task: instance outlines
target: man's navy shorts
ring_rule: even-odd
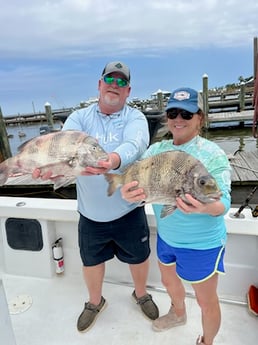
[[[137,208],[118,219],[107,222],[97,222],[80,215],[78,228],[79,232],[79,245],[81,258],[84,266],[92,266],[97,265],[111,259],[115,256],[121,261],[130,264],[138,264],[143,262],[150,256],[149,229],[145,213],[144,207],[137,207]]]

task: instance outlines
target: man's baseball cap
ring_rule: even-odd
[[[172,108],[177,108],[186,110],[192,113],[196,113],[199,109],[203,111],[203,99],[201,94],[195,90],[190,88],[185,87],[181,87],[173,91],[171,94],[167,104],[166,111]]]
[[[129,81],[130,81],[130,71],[128,67],[128,66],[123,63],[119,61],[113,61],[115,62],[111,62],[106,65],[102,73],[102,77],[103,76],[107,75],[111,73],[118,72],[124,75],[125,78]]]

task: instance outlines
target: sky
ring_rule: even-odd
[[[209,89],[239,82],[239,76],[246,78],[254,75],[254,38],[258,36],[258,0],[226,0],[100,0],[0,0],[0,106],[4,116],[44,111],[45,104],[50,102],[52,109],[76,106],[81,102],[98,96],[98,81],[106,63],[113,61],[122,61],[128,65],[131,71],[131,92],[129,100],[136,97],[143,99],[150,98],[151,94],[159,89],[171,91],[177,87],[186,86],[202,90],[203,76],[207,73]]]

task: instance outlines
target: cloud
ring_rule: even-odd
[[[257,22],[258,4],[256,0],[245,2],[241,0],[208,0],[194,1],[190,0],[180,1],[172,1],[142,0],[141,2],[124,0],[53,0],[49,1],[33,0],[26,0],[21,3],[19,0],[14,0],[5,3],[1,8],[0,19],[2,29],[0,35],[0,49],[1,57],[10,58],[18,55],[28,58],[80,58],[84,56],[99,56],[103,54],[111,54],[115,52],[126,55],[134,52],[144,54],[157,54],[161,51],[169,51],[187,47],[238,47],[250,45],[253,38],[257,33]]]
[[[15,0],[7,1],[2,0],[0,15],[1,28],[0,33],[0,105],[6,114],[24,111],[32,101],[40,108],[54,95],[59,104],[73,105],[97,94],[97,83],[101,69],[108,60],[121,59],[128,63],[132,71],[132,96],[145,97],[159,88],[168,88],[184,83],[200,89],[201,75],[207,72],[211,78],[211,85],[219,86],[236,81],[239,75],[250,76],[252,72],[252,51],[253,39],[257,34],[257,22],[258,4],[257,0],[244,1],[240,0],[202,0],[198,1],[188,0],[177,1],[173,0],[47,0]]]

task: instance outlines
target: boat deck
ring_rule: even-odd
[[[194,345],[197,337],[201,332],[200,310],[192,293],[190,285],[186,284],[188,321],[186,325],[165,332],[157,333],[152,330],[150,321],[144,318],[131,296],[133,289],[128,266],[114,259],[107,262],[103,295],[107,299],[108,306],[100,315],[94,327],[85,333],[78,333],[76,326],[78,317],[88,299],[88,295],[82,276],[77,237],[78,214],[75,200],[61,200],[1,197],[0,202],[0,293],[0,345],[96,345],[100,344],[117,345],[169,345],[173,344],[184,345]],[[233,217],[237,209],[231,209],[225,217],[228,230],[228,240],[225,258],[226,275],[220,277],[218,290],[221,301],[222,317],[222,326],[213,345],[233,345],[256,344],[258,337],[258,317],[249,311],[246,296],[250,285],[258,286],[258,237],[257,218],[252,218],[250,210],[244,209],[241,217]],[[30,250],[14,250],[7,242],[7,230],[6,221],[7,217],[15,217],[19,220],[34,218],[40,220],[42,234],[44,241],[44,248],[37,252]],[[155,218],[151,206],[146,204],[146,211],[150,229],[151,256],[148,289],[159,307],[161,316],[170,308],[170,301],[161,284],[155,251],[156,241]],[[59,237],[63,238],[65,265],[65,272],[58,276],[54,271],[55,267],[52,256],[52,244]]]
[[[154,332],[151,328],[151,322],[143,317],[138,307],[131,299],[132,287],[124,284],[105,282],[103,289],[103,295],[108,303],[107,308],[101,313],[94,326],[87,333],[79,333],[76,328],[76,322],[79,315],[87,298],[87,293],[81,275],[67,275],[57,276],[51,279],[45,279],[1,274],[7,302],[12,308],[12,301],[19,296],[28,296],[32,303],[26,311],[10,315],[11,321],[16,342],[6,339],[1,343],[7,345],[79,345],[92,344],[127,345],[131,344],[138,345],[146,344],[151,345],[157,344],[168,345],[174,344],[187,345],[194,345],[198,335],[201,331],[200,316],[200,311],[195,298],[188,297],[186,301],[188,317],[188,324],[160,333]],[[241,345],[257,343],[258,333],[258,318],[250,313],[246,305],[236,305],[221,302],[222,314],[222,323],[220,331],[217,336],[215,344]],[[166,313],[169,307],[169,298],[165,292],[149,289],[162,314]]]

